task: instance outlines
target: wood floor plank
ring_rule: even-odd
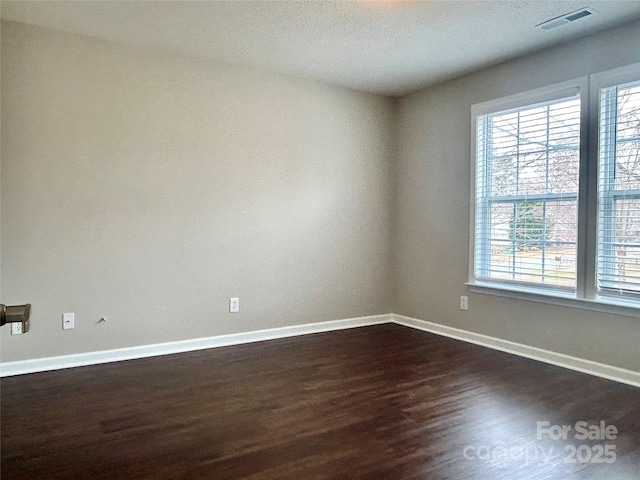
[[[388,324],[188,353],[5,378],[1,382],[1,471],[3,479],[306,479],[630,479],[640,479],[640,389],[396,325]],[[573,426],[581,420],[596,426],[601,420],[618,428],[615,440],[577,440],[572,432],[565,441],[537,437],[537,421]],[[615,463],[566,463],[571,446],[592,457],[600,444],[614,446]]]

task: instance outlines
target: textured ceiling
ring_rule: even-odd
[[[211,58],[231,63],[267,68],[274,71],[308,77],[361,90],[390,95],[401,95],[427,85],[606,28],[640,18],[640,1],[609,1],[569,0],[555,1],[535,0],[475,1],[372,2],[272,1],[249,2],[245,1],[74,1],[68,2],[2,1],[1,14],[4,19],[130,44],[156,47],[192,56]],[[585,6],[596,8],[598,14],[549,32],[534,28],[536,24]],[[630,48],[639,48],[640,39],[630,39]]]

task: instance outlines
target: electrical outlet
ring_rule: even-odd
[[[62,318],[62,328],[65,330],[74,328],[75,321],[75,317],[74,313],[63,313]]]
[[[23,332],[22,323],[20,322],[13,322],[15,323],[11,323],[11,334],[14,335],[21,335],[25,332]]]
[[[239,311],[239,298],[235,297],[233,297],[229,299],[229,312],[232,313],[238,313]]]
[[[460,296],[460,309],[466,311],[468,310],[468,297],[466,296]]]

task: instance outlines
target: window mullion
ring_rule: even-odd
[[[595,279],[596,268],[597,234],[598,171],[597,162],[598,138],[598,97],[594,93],[592,86],[585,80],[582,88],[581,101],[581,132],[578,215],[577,274],[576,297],[594,301],[596,296]]]

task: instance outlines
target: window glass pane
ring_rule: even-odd
[[[579,191],[579,167],[580,155],[579,148],[558,150],[549,154],[549,166],[548,187],[550,191],[561,193],[574,193]]]
[[[509,156],[505,157],[494,158],[492,166],[492,174],[491,181],[492,195],[497,196],[517,195],[518,183],[512,180],[518,176],[517,172],[518,166],[515,156]]]
[[[640,140],[622,141],[618,140],[615,150],[615,156],[616,160],[615,169],[615,188],[619,190],[640,189],[640,157]]]
[[[548,284],[562,286],[571,286],[575,285],[576,260],[577,200],[569,201],[515,202],[495,204],[491,206],[490,223],[489,257],[487,262],[490,266],[488,277],[497,279]]]
[[[610,229],[603,238],[599,258],[601,270],[600,285],[605,288],[640,291],[640,280],[639,276],[640,262],[640,199],[615,198],[612,202],[610,220]]]
[[[527,195],[545,193],[546,189],[545,175],[547,164],[547,158],[545,154],[535,153],[523,153],[519,156],[518,175],[518,179],[517,183],[518,191],[517,193]]]

